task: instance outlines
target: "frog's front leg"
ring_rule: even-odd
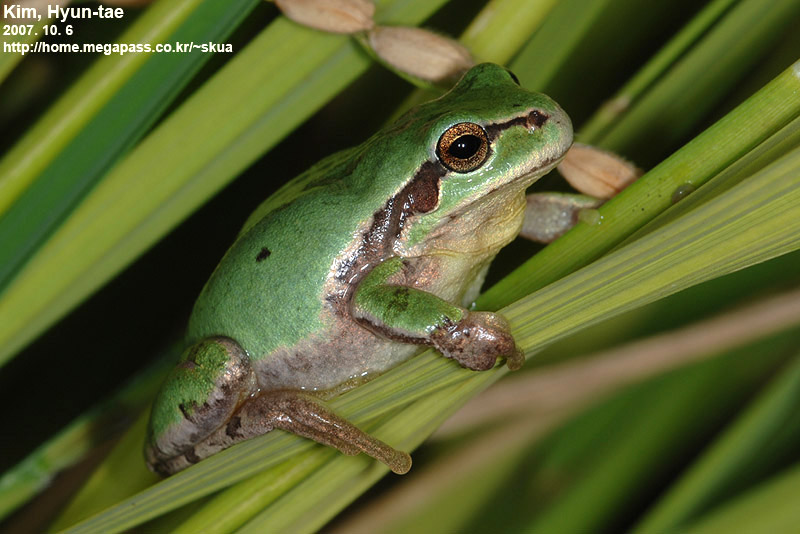
[[[577,223],[582,210],[595,209],[614,196],[637,179],[643,173],[640,169],[615,154],[587,145],[575,143],[570,149],[558,167],[559,173],[576,189],[582,194],[552,193],[537,193],[528,195],[524,223],[519,235],[531,240],[542,243],[550,243],[565,233]]]
[[[527,196],[527,203],[523,225],[519,235],[529,240],[541,243],[550,243],[571,229],[578,221],[581,210],[594,209],[603,204],[605,200],[585,195],[565,193],[535,193]]]
[[[153,405],[145,450],[148,467],[163,475],[172,474],[235,444],[278,428],[336,448],[345,454],[354,455],[362,451],[384,463],[397,473],[406,473],[411,467],[411,457],[370,436],[334,413],[313,396],[294,390],[259,391],[247,354],[235,340],[219,337],[201,341],[188,349],[180,362],[168,377]]]
[[[351,302],[351,312],[355,319],[377,333],[391,339],[408,343],[432,345],[445,356],[456,360],[464,367],[474,370],[487,370],[493,367],[498,357],[504,357],[509,368],[513,370],[520,368],[524,362],[524,353],[517,347],[507,322],[499,315],[488,312],[472,312],[448,302],[428,292],[402,285],[394,285],[388,281],[394,275],[401,272],[404,268],[403,259],[394,256],[372,269],[359,284]]]

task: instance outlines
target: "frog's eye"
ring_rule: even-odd
[[[489,144],[486,132],[479,124],[464,122],[452,126],[443,133],[438,142],[436,152],[437,156],[445,167],[455,172],[464,173],[470,172],[480,167],[487,159],[489,152],[488,148]]]

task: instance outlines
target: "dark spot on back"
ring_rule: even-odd
[[[260,250],[260,251],[256,257],[256,261],[259,262],[263,261],[271,255],[271,251],[266,247],[265,247]]]
[[[180,410],[184,417],[184,418],[188,419],[191,417],[190,416],[186,407],[183,403],[182,403],[178,405],[179,410]]]

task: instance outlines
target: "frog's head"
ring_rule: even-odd
[[[557,165],[571,145],[573,136],[571,122],[565,112],[549,97],[523,89],[513,74],[498,65],[486,63],[474,67],[446,94],[411,111],[397,122],[382,139],[403,147],[403,157],[415,168],[405,171],[408,181],[404,190],[411,203],[415,203],[413,229],[407,228],[412,243],[421,239],[441,221],[485,203],[476,201],[508,194],[519,195],[532,183]],[[381,156],[388,161],[394,159],[391,147],[385,146]]]
[[[429,156],[449,172],[443,181],[443,194],[455,197],[469,196],[472,188],[496,189],[508,183],[520,180],[527,182],[526,186],[557,164],[572,144],[572,128],[570,118],[550,97],[522,89],[513,73],[495,64],[484,63],[469,70],[452,90],[439,99],[419,108],[420,115],[433,110],[427,133]]]

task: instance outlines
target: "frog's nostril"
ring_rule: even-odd
[[[527,120],[527,124],[529,129],[541,128],[547,121],[550,117],[546,114],[538,110],[534,110],[529,113]]]

